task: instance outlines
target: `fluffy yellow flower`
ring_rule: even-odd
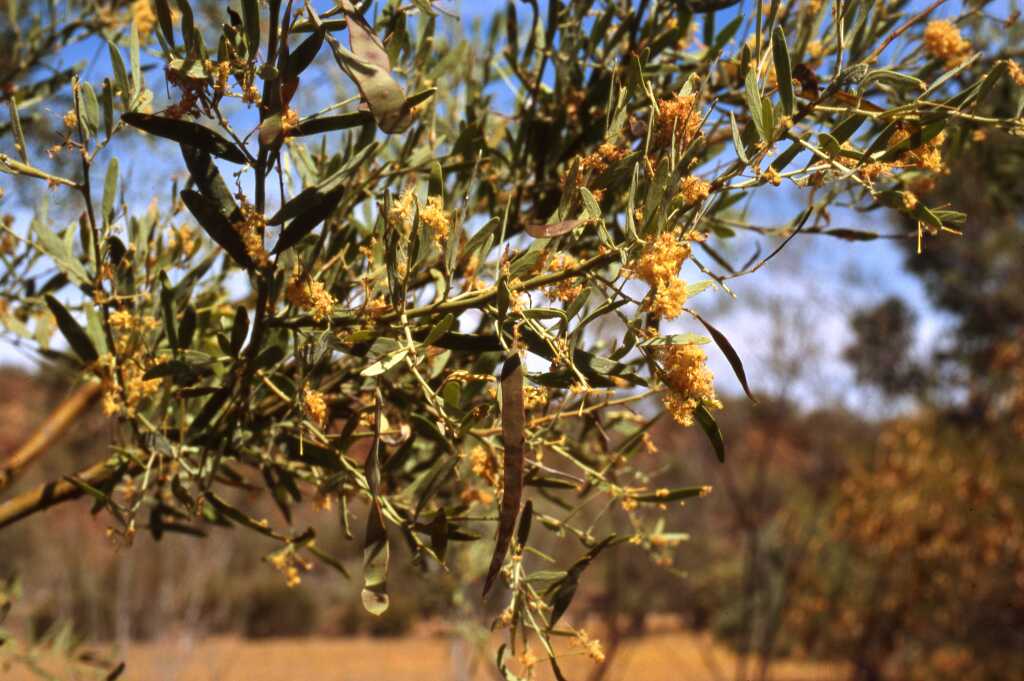
[[[327,407],[324,394],[319,391],[306,387],[303,389],[303,402],[305,410],[309,416],[318,426],[322,427],[326,423],[327,415]]]
[[[451,225],[451,219],[449,213],[444,210],[441,197],[437,196],[429,196],[425,205],[420,208],[419,216],[421,221],[430,228],[435,242],[439,244],[443,242],[448,236]]]
[[[492,487],[497,488],[500,483],[499,466],[496,458],[489,453],[484,447],[476,446],[469,452],[468,457],[472,472],[487,481]]]
[[[923,42],[925,50],[932,57],[944,61],[948,66],[953,66],[959,63],[969,54],[971,47],[970,43],[962,37],[957,27],[951,22],[947,20],[932,20],[926,26],[923,33]]]
[[[680,315],[687,299],[686,282],[676,277],[660,281],[654,288],[653,294],[647,305],[647,309],[656,316],[663,319],[674,319]]]
[[[1012,60],[1006,60],[1008,68],[1008,73],[1015,84],[1021,87],[1024,87],[1024,71],[1018,63]]]
[[[309,311],[315,321],[320,322],[328,320],[336,302],[335,298],[327,291],[323,283],[304,275],[297,267],[293,272],[292,278],[286,290],[286,298],[294,306]]]
[[[582,648],[586,655],[599,664],[605,662],[605,655],[602,645],[598,639],[591,638],[585,630],[582,629],[577,632],[576,638],[572,643]]]
[[[145,42],[151,32],[157,21],[157,17],[153,10],[149,0],[134,0],[131,6],[131,10],[132,20],[137,29],[140,40]]]
[[[706,365],[707,355],[700,346],[692,344],[669,345],[662,351],[661,361],[670,392],[663,399],[664,406],[677,422],[685,426],[693,425],[693,411],[702,404],[709,407],[718,408],[722,406],[715,393],[713,383],[714,375]]]
[[[941,153],[941,147],[947,137],[944,130],[923,145],[905,151],[900,157],[898,163],[899,167],[916,167],[936,173],[945,173],[947,169]],[[889,146],[894,146],[912,137],[912,132],[906,129],[896,130],[890,139]]]
[[[266,225],[266,218],[243,198],[240,205],[241,219],[233,225],[234,229],[242,238],[247,253],[254,263],[261,267],[267,266],[269,262],[269,255],[264,248],[263,241],[263,235]]]
[[[545,288],[545,292],[548,297],[566,302],[572,301],[582,293],[583,287],[578,278],[571,277],[554,283]],[[578,264],[577,259],[571,255],[559,253],[547,262],[548,269],[552,272],[557,272],[571,269]]]
[[[684,241],[679,241],[674,232],[665,232],[649,243],[641,255],[631,267],[633,273],[651,286],[656,286],[664,280],[676,277],[683,263],[690,255],[690,245]]]
[[[444,210],[442,199],[438,196],[429,196],[425,204],[419,206],[419,219],[431,229],[435,242],[439,244],[447,238],[451,227],[451,218],[449,213]],[[416,199],[414,190],[410,187],[397,199],[393,202],[390,213],[390,219],[395,223],[401,226],[407,236],[411,234],[416,210]]]
[[[652,289],[652,295],[647,304],[647,309],[659,317],[666,319],[673,319],[681,313],[687,298],[685,282],[678,278],[678,272],[691,251],[689,243],[681,241],[674,232],[664,232],[649,243],[639,258],[629,266],[631,274],[647,283]]]
[[[672,100],[658,100],[659,114],[655,131],[654,142],[658,145],[663,146],[671,144],[674,135],[678,148],[685,148],[699,134],[702,116],[696,105],[696,95],[677,95]]]
[[[687,204],[695,204],[700,202],[707,198],[710,194],[711,184],[707,181],[695,176],[686,176],[680,182],[680,194]]]

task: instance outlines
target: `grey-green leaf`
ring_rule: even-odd
[[[784,113],[788,116],[792,116],[794,109],[794,95],[791,63],[784,32],[781,26],[776,26],[773,37],[772,48],[778,86]]]

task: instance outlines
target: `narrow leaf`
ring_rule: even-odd
[[[694,411],[697,423],[698,423],[709,439],[719,461],[724,463],[725,457],[725,451],[724,440],[720,429],[716,421],[704,404],[700,404]]]
[[[523,392],[523,372],[521,358],[516,354],[505,360],[501,375],[501,400],[502,434],[504,450],[503,492],[499,514],[498,532],[494,551],[484,584],[483,595],[487,594],[494,582],[503,563],[512,538],[520,508],[523,488],[525,414]]]
[[[567,234],[580,225],[586,222],[586,220],[576,219],[572,219],[550,224],[533,224],[525,226],[525,231],[531,236],[538,238],[551,238]]]
[[[56,319],[58,327],[70,346],[85,363],[95,362],[98,358],[98,354],[92,342],[86,332],[74,319],[64,306],[51,295],[47,295],[44,300]]]
[[[755,403],[757,402],[749,387],[742,362],[734,348],[725,336],[721,332],[699,315],[695,315],[710,333],[715,342],[725,355],[738,379],[745,393],[750,400]]]
[[[139,129],[159,137],[173,140],[181,144],[193,146],[214,156],[239,164],[246,164],[247,158],[240,148],[214,131],[210,129],[193,122],[137,112],[130,112],[122,115],[122,120]]]
[[[380,451],[381,443],[380,430],[382,419],[381,396],[378,391],[375,416],[374,438],[370,453],[367,459],[365,472],[371,498],[363,549],[363,577],[364,585],[361,596],[364,607],[369,613],[379,616],[387,610],[389,603],[386,584],[389,559],[389,544],[379,497],[380,471]]]
[[[298,124],[288,130],[288,137],[305,136],[358,127],[374,120],[372,114],[362,111],[330,116],[318,116],[308,117],[299,121]]]
[[[236,310],[234,321],[232,327],[230,343],[232,352],[236,357],[239,354],[249,331],[249,318],[247,310],[244,306],[239,305]]]
[[[794,109],[794,95],[792,75],[792,68],[784,32],[781,26],[776,26],[773,37],[772,45],[774,62],[779,91],[784,113],[788,116],[792,116]]]
[[[314,194],[303,212],[293,219],[282,232],[274,249],[274,253],[280,253],[297,243],[330,215],[337,207],[345,191],[345,187],[341,186],[325,194]]]
[[[253,263],[246,250],[240,235],[209,199],[192,190],[183,190],[180,195],[185,204],[203,229],[241,266],[248,269],[253,267]]]
[[[114,219],[115,213],[114,206],[116,198],[117,188],[119,177],[119,163],[117,157],[113,157],[108,165],[105,177],[102,201],[102,215],[105,225],[109,225]]]

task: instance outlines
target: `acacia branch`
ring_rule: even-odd
[[[100,382],[91,382],[83,385],[53,411],[29,439],[0,465],[0,491],[9,486],[20,471],[34,460],[40,456],[60,438],[67,431],[70,424],[89,407],[99,394],[101,386]]]
[[[64,502],[79,498],[85,494],[84,489],[67,479],[45,483],[0,505],[0,529],[36,513]],[[110,477],[118,473],[118,469],[105,460],[78,472],[73,477],[94,487],[108,481]]]

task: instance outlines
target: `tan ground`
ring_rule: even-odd
[[[203,641],[180,640],[134,645],[124,655],[127,665],[122,681],[471,681],[498,679],[491,658],[474,662],[471,649],[464,643],[440,636],[393,638],[322,638],[249,641],[236,638],[216,638]],[[660,633],[625,642],[611,661],[605,680],[682,681],[732,681],[734,672],[731,656],[694,634]],[[781,663],[772,668],[773,681],[828,681],[846,677],[840,667],[821,664]],[[594,669],[594,663],[578,654],[565,658],[562,668],[569,681],[585,681]],[[28,681],[36,677],[20,671],[2,675],[5,681]],[[538,665],[537,680],[552,679],[545,661]],[[49,665],[44,665],[62,680],[74,678]],[[748,676],[756,678],[754,668]]]

